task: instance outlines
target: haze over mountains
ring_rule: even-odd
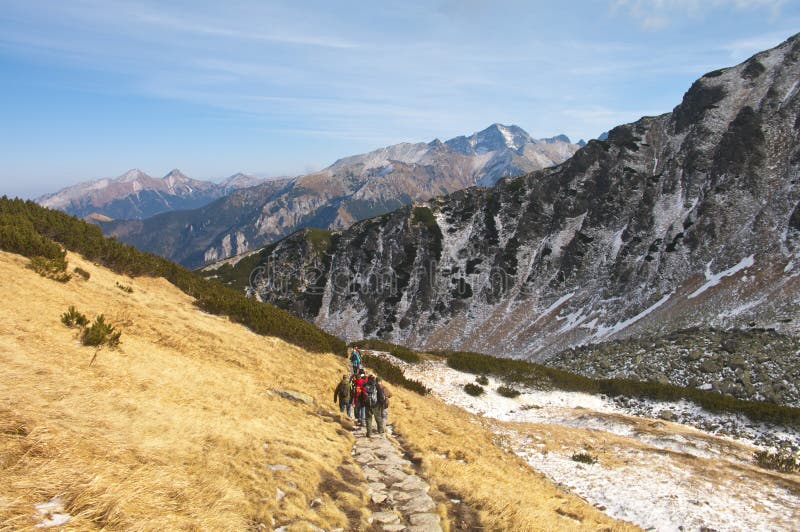
[[[423,348],[457,348],[508,356],[542,359],[571,346],[622,338],[635,334],[662,334],[688,327],[767,327],[797,334],[800,251],[800,37],[794,36],[774,49],[757,54],[740,65],[711,72],[696,81],[672,112],[613,128],[605,141],[591,141],[564,164],[503,182],[492,188],[471,188],[358,223],[340,234],[299,233],[234,266],[216,270],[225,279],[247,279],[245,272],[260,264],[273,276],[257,287],[257,296],[291,310],[344,338],[375,337]],[[276,281],[275,274],[305,270],[316,274],[296,277],[292,285]],[[720,369],[732,361],[713,360]],[[800,379],[791,370],[786,382]],[[764,398],[764,393],[752,391],[753,398]]]
[[[536,140],[519,127],[494,124],[484,130],[469,136],[461,136],[443,142],[438,139],[428,143],[403,143],[341,159],[321,171],[288,180],[274,180],[249,188],[241,188],[216,201],[194,210],[166,212],[148,219],[106,221],[100,224],[105,232],[146,251],[153,252],[190,267],[196,267],[254,249],[282,238],[303,227],[311,227],[341,230],[360,220],[388,212],[415,201],[420,201],[475,185],[491,186],[500,178],[559,164],[571,156],[584,143],[574,144],[564,135]]]
[[[84,182],[65,188],[55,193],[42,196],[35,201],[46,207],[59,209],[79,217],[88,217],[96,220],[119,219],[137,219],[146,218],[163,212],[196,208],[207,204],[238,189],[258,185],[265,180],[256,177],[238,173],[218,183],[190,178],[177,169],[171,171],[162,178],[154,178],[138,169],[133,169],[116,178],[107,178]]]

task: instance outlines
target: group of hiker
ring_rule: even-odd
[[[334,391],[334,403],[339,403],[340,413],[356,419],[357,425],[365,427],[367,436],[372,437],[372,422],[374,418],[377,428],[377,433],[384,433],[387,416],[387,411],[391,394],[383,383],[381,378],[371,374],[367,374],[363,364],[360,350],[355,346],[350,354],[351,373],[344,375]]]

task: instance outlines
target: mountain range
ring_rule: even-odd
[[[461,136],[443,142],[438,139],[427,143],[403,143],[341,159],[321,171],[288,180],[275,180],[234,192],[214,202],[194,210],[168,212],[143,220],[98,221],[105,232],[137,247],[163,256],[189,267],[197,267],[249,251],[278,240],[303,227],[342,230],[363,219],[389,212],[415,201],[420,201],[476,185],[492,186],[501,178],[558,164],[569,158],[584,143],[574,144],[564,135],[536,140],[519,127],[494,124],[484,130],[469,136]]]
[[[792,334],[800,333],[800,184],[800,36],[795,36],[773,49],[756,55],[734,67],[713,71],[694,82],[674,111],[613,128],[605,140],[592,140],[564,164],[501,181],[493,188],[472,187],[356,223],[344,232],[303,231],[242,259],[207,269],[206,273],[247,289],[263,300],[277,304],[346,339],[374,337],[415,347],[465,349],[505,356],[541,360],[571,347],[601,343],[636,335],[664,335],[687,327],[768,328]],[[732,376],[741,380],[742,367],[733,365]],[[715,360],[721,370],[727,359]]]
[[[70,214],[94,220],[107,221],[111,219],[140,219],[149,217],[163,212],[198,208],[241,188],[256,186],[265,180],[240,173],[231,176],[220,183],[189,178],[178,169],[174,169],[160,179],[152,177],[138,169],[133,169],[116,178],[107,178],[84,182],[65,188],[55,193],[42,196],[36,200],[42,206],[62,210]]]

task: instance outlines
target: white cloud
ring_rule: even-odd
[[[673,19],[684,17],[700,17],[713,10],[754,10],[758,9],[769,11],[772,16],[777,16],[787,0],[615,0],[612,4],[612,11],[625,11],[645,30],[659,30],[668,26]]]
[[[735,40],[721,46],[722,49],[728,52],[731,58],[735,61],[741,61],[763,50],[769,49],[781,43],[788,36],[784,33],[770,33],[768,34]]]

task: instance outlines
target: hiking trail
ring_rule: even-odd
[[[368,491],[372,503],[380,511],[374,511],[369,519],[374,528],[390,532],[442,532],[439,513],[436,513],[436,503],[429,494],[430,485],[414,473],[412,463],[401,456],[397,441],[393,438],[391,426],[387,426],[385,435],[378,434],[368,438],[363,427],[356,428],[354,433],[355,441],[352,453],[355,460],[360,466],[369,485]]]

